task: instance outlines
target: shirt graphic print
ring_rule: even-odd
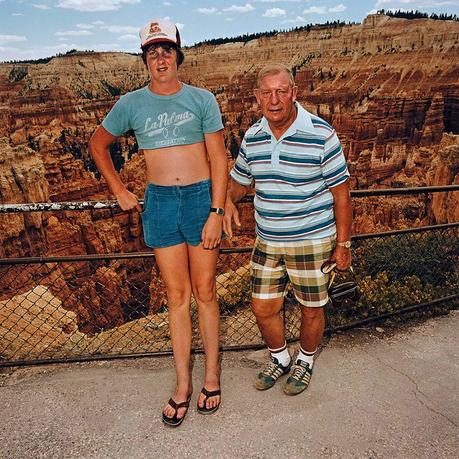
[[[195,115],[188,111],[179,113],[173,112],[171,114],[164,112],[160,114],[154,119],[148,117],[145,121],[144,135],[148,137],[153,137],[156,148],[160,148],[184,144],[186,139],[183,135],[184,125],[191,122],[195,119]]]

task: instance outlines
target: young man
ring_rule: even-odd
[[[122,134],[133,129],[140,149],[145,157],[147,184],[142,215],[145,243],[154,249],[155,257],[167,290],[170,332],[175,362],[177,380],[175,392],[163,411],[162,418],[165,423],[172,426],[180,425],[187,411],[192,391],[190,360],[192,333],[190,313],[190,302],[192,293],[198,306],[200,329],[206,356],[204,385],[198,400],[198,411],[204,414],[214,413],[220,405],[219,332],[219,309],[217,304],[215,279],[227,185],[227,159],[223,140],[221,115],[214,96],[208,91],[183,84],[178,77],[178,68],[184,58],[180,45],[180,34],[175,25],[167,20],[152,20],[140,30],[142,57],[150,76],[150,83],[145,87],[127,94],[119,99],[91,139],[90,151],[98,167],[123,210],[136,209],[142,211],[136,196],[127,190],[115,170],[107,148]]]
[[[254,94],[264,116],[245,133],[236,162],[231,172],[224,219],[224,231],[232,238],[232,220],[240,226],[239,214],[234,204],[245,195],[247,186],[254,182],[255,188],[254,202],[257,237],[252,255],[252,309],[272,359],[255,380],[255,387],[260,390],[271,388],[279,377],[291,371],[283,390],[287,395],[295,395],[305,390],[308,386],[312,373],[314,355],[321,340],[324,328],[324,307],[328,300],[327,288],[328,276],[321,271],[322,264],[330,258],[341,271],[351,266],[350,237],[352,217],[349,190],[348,172],[340,143],[333,128],[320,118],[309,113],[296,102],[297,88],[290,70],[282,65],[270,65],[260,70]],[[295,296],[301,306],[300,350],[293,366],[286,344],[284,327],[280,314],[287,285],[290,280]]]

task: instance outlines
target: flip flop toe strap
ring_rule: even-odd
[[[188,408],[189,406],[190,401],[189,399],[183,402],[177,403],[171,398],[170,398],[168,402],[169,405],[177,412],[178,409],[183,408]]]
[[[221,391],[220,389],[212,391],[207,390],[204,386],[201,391],[202,394],[206,396],[205,397],[203,401],[202,400],[203,406],[202,408],[206,409],[206,403],[208,399],[215,396],[219,396],[221,395]]]
[[[220,389],[212,391],[207,390],[204,386],[201,391],[206,397],[205,396],[204,403],[208,398],[221,395],[221,391]]]

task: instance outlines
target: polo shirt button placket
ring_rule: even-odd
[[[272,149],[271,160],[271,165],[274,166],[279,166],[279,160],[280,152],[281,140],[278,141],[272,137],[271,140],[271,145],[273,145]]]

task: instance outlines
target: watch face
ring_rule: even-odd
[[[211,207],[210,212],[214,212],[221,216],[224,216],[224,212],[225,213],[223,208],[212,208]]]

